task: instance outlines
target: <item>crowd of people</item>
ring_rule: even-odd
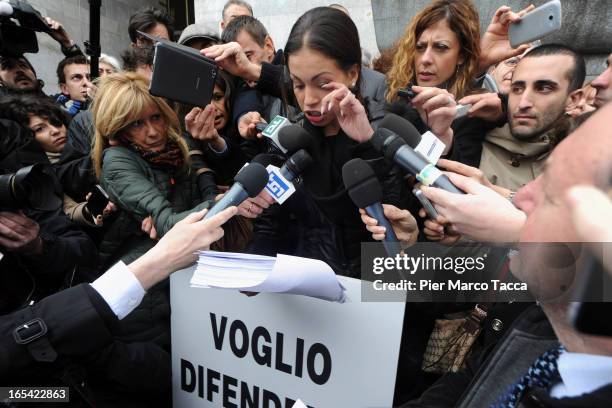
[[[119,59],[102,53],[97,78],[91,77],[89,60],[59,22],[46,18],[50,34],[66,57],[57,66],[58,95],[48,95],[26,55],[0,54],[0,320],[0,385],[63,385],[71,387],[73,406],[152,407],[171,406],[170,323],[169,274],[194,262],[194,251],[201,249],[273,255],[281,253],[323,260],[339,275],[361,278],[361,243],[384,240],[389,231],[351,201],[343,180],[343,165],[355,158],[366,160],[381,185],[384,213],[404,249],[420,241],[438,243],[440,253],[453,253],[462,243],[471,242],[515,244],[520,262],[509,260],[515,278],[532,285],[537,303],[407,303],[393,404],[408,407],[496,406],[605,407],[612,405],[612,338],[581,333],[568,322],[569,293],[560,294],[554,303],[544,301],[561,278],[540,267],[544,260],[557,256],[545,247],[520,251],[523,243],[612,241],[612,146],[607,116],[612,113],[612,52],[598,76],[586,84],[585,56],[565,43],[509,45],[508,27],[534,8],[499,7],[485,30],[481,30],[478,10],[471,0],[433,0],[413,17],[396,43],[368,65],[350,11],[338,4],[310,9],[295,21],[284,47],[279,50],[248,2],[229,0],[223,9],[220,27],[193,23],[177,35],[166,12],[147,6],[129,18],[129,40]],[[262,155],[280,166],[288,157],[259,129],[280,114],[298,125],[311,137],[306,148],[314,163],[294,181],[296,192],[281,205],[264,191],[210,218],[202,219],[229,188],[241,167]],[[196,49],[219,66],[210,105],[190,106],[149,94],[155,51],[151,40],[141,32]],[[423,134],[430,130],[445,145],[438,166],[465,195],[422,184],[380,153],[370,140],[388,114],[399,115]],[[437,320],[459,312],[467,314],[481,312],[480,334],[457,369],[432,369],[423,357]],[[9,176],[29,166],[40,173],[40,200],[18,200],[15,185],[26,178]],[[431,217],[412,193],[415,186],[433,203],[438,216]],[[96,209],[101,187],[109,199]],[[507,251],[499,251],[500,265],[512,258]],[[470,105],[467,115],[456,117],[459,106]]]

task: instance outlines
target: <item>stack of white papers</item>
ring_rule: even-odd
[[[260,292],[286,293],[303,295],[331,301],[344,302],[345,298],[345,290],[338,280],[332,269],[323,261],[280,254],[276,257],[227,252],[207,251],[200,251],[197,266],[190,282],[192,287],[236,289],[245,291]]]

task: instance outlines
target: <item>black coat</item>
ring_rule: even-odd
[[[539,306],[534,305],[525,311],[514,323],[499,343],[468,359],[465,369],[459,372],[447,374],[426,391],[419,399],[403,405],[404,408],[417,407],[457,407],[488,406],[488,401],[482,401],[486,398],[493,401],[508,387],[522,375],[538,356],[556,346],[558,342],[550,324]],[[518,407],[576,408],[580,407],[599,408],[610,407],[612,403],[612,383],[591,393],[572,398],[553,399],[549,397],[547,391],[539,388],[534,388],[523,395]],[[519,354],[512,354],[513,349]],[[493,391],[492,387],[499,389]]]
[[[118,329],[118,320],[101,296],[88,284],[82,284],[54,294],[29,307],[0,316],[0,383],[14,386],[71,385],[69,406],[85,406],[79,392],[98,407],[140,407],[169,406],[171,368],[169,355],[153,343],[139,343],[127,344],[116,341],[114,336]],[[33,341],[30,345],[36,345],[37,351],[16,342],[13,336],[14,329],[36,318],[41,319],[49,330],[40,340]],[[30,332],[20,332],[25,335],[37,332],[39,325],[31,325]],[[84,382],[85,387],[79,385]]]

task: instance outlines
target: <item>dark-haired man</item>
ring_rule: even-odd
[[[275,51],[274,43],[264,25],[254,17],[243,15],[235,18],[228,24],[222,34],[222,43],[238,43],[249,61],[259,65],[265,62],[274,65],[282,64],[283,59],[282,50]],[[267,95],[263,95],[258,91],[251,88],[256,84],[253,82],[240,80],[237,86],[237,94],[232,112],[234,122],[239,122],[240,118],[248,112],[257,112],[268,121],[278,114],[282,114],[280,99]]]
[[[38,80],[34,69],[30,62],[23,56],[16,57],[10,56],[0,56],[0,85],[8,91],[18,90],[19,91],[42,91],[42,86],[41,81]]]
[[[87,101],[91,94],[95,91],[95,87],[90,81],[90,71],[88,62],[85,56],[79,56],[66,58],[59,63],[57,69],[58,82],[61,92],[56,96],[56,100],[73,118],[79,111],[87,109]]]
[[[571,126],[571,121],[566,112],[570,111],[580,102],[582,95],[582,86],[585,76],[585,62],[581,55],[567,46],[552,44],[547,44],[532,49],[519,60],[513,72],[508,97],[507,125],[490,131],[485,137],[479,162],[479,168],[492,183],[514,191],[537,177],[542,171],[545,159],[556,144],[566,136]],[[479,95],[463,98],[462,103],[472,103],[471,98],[477,99]]]
[[[149,46],[153,43],[148,39],[138,34],[138,31],[168,40],[173,40],[172,33],[172,21],[168,14],[164,11],[154,7],[145,7],[140,9],[134,14],[129,19],[128,31],[132,46],[135,47]]]

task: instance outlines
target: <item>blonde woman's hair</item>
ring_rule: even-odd
[[[398,42],[398,49],[394,57],[392,66],[387,77],[388,87],[387,100],[392,103],[397,97],[397,91],[412,82],[416,83],[415,76],[416,44],[419,37],[426,29],[442,20],[446,20],[450,28],[459,38],[460,54],[464,58],[464,62],[458,67],[456,73],[449,79],[447,89],[458,98],[463,97],[469,89],[478,69],[478,62],[480,51],[479,14],[471,0],[436,0],[415,15],[406,28],[404,35]]]
[[[93,120],[95,125],[95,138],[91,155],[96,176],[99,180],[101,175],[103,150],[111,146],[110,141],[117,139],[120,134],[128,125],[136,120],[151,106],[157,106],[166,123],[168,139],[177,143],[182,153],[185,165],[189,166],[189,157],[187,144],[181,136],[178,117],[169,105],[161,98],[153,96],[148,92],[149,80],[145,77],[133,72],[124,72],[106,76],[101,79],[92,107]]]

